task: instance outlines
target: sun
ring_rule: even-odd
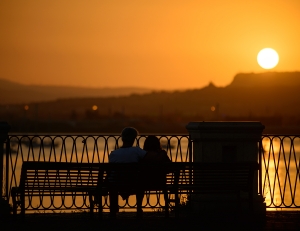
[[[265,69],[271,69],[275,67],[278,64],[279,58],[278,54],[274,49],[270,48],[264,48],[258,53],[257,57],[257,61],[260,66]]]

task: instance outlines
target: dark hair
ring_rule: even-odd
[[[134,141],[138,134],[138,132],[135,128],[131,127],[127,127],[123,129],[121,133],[122,141],[130,142],[134,142]]]
[[[156,136],[152,135],[149,135],[146,139],[144,143],[144,145],[143,149],[147,151],[156,151],[161,149],[160,141],[159,140]]]

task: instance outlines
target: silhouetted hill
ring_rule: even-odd
[[[55,100],[61,98],[72,98],[95,97],[123,96],[129,95],[133,93],[141,94],[151,92],[151,89],[143,88],[124,87],[118,88],[84,88],[80,87],[58,86],[51,86],[29,85],[25,85],[13,82],[8,80],[0,79],[0,104],[11,104],[28,103],[46,101],[50,101]]]
[[[229,87],[299,87],[300,85],[300,72],[267,72],[263,73],[241,73],[236,75],[233,80]]]
[[[132,94],[124,96],[63,98],[56,100],[28,104],[27,110],[24,109],[24,104],[19,104],[0,106],[0,118],[14,125],[14,130],[25,131],[47,131],[74,132],[100,132],[116,132],[129,125],[135,126],[145,132],[185,132],[185,125],[191,121],[214,120],[232,121],[243,120],[258,120],[267,126],[266,132],[300,132],[300,72],[284,73],[240,74],[235,76],[233,82],[225,87],[217,87],[212,83],[201,89],[168,92],[161,91],[139,94]],[[38,90],[50,94],[51,86],[31,92],[30,88],[26,88],[28,94],[37,94]],[[13,85],[16,91],[24,91],[23,85]],[[41,100],[42,96],[37,98]]]
[[[286,115],[291,116],[296,115],[300,115],[300,100],[299,81],[292,83],[288,75],[280,74],[280,79],[275,72],[275,81],[269,80],[270,84],[266,85],[263,79],[265,74],[239,74],[235,77],[231,85],[224,87],[216,87],[212,83],[201,89],[167,92],[161,91],[142,94],[133,94],[126,96],[98,98],[100,97],[95,97],[60,99],[55,101],[51,101],[38,104],[40,112],[45,111],[45,115],[51,114],[70,114],[72,110],[82,114],[87,110],[91,110],[92,105],[97,105],[99,114],[106,115],[116,113],[121,113],[130,116],[134,115],[143,116],[177,115],[186,116],[201,116],[207,119],[214,118],[220,118],[228,116],[263,116]],[[291,75],[294,80],[297,75],[300,81],[300,72]],[[250,78],[257,79],[250,84]],[[269,72],[265,75],[269,78]],[[291,85],[285,84],[290,82]],[[262,84],[258,84],[261,80]]]
[[[275,97],[284,94],[290,95],[298,92],[294,92],[296,88],[300,88],[300,72],[267,72],[265,73],[240,73],[235,76],[231,84],[225,87],[215,87],[212,83],[206,87],[201,89],[181,91],[182,97],[185,98],[184,93],[192,96],[196,94],[198,102],[211,105],[213,101],[220,103],[224,101],[230,101],[232,105],[241,95],[255,98],[259,91],[263,91],[270,96]],[[59,99],[83,98],[87,98],[128,96],[131,94],[144,94],[152,92],[152,89],[140,88],[132,88],[128,87],[118,88],[87,88],[63,86],[50,86],[28,85],[19,84],[8,80],[0,79],[0,104],[20,104],[47,101],[51,101]],[[172,96],[179,92],[164,92],[167,94],[162,97],[172,98]],[[162,96],[160,92],[156,92],[158,96]],[[190,98],[188,99],[194,102],[194,99]],[[157,102],[162,101],[167,99],[161,99]],[[184,99],[176,99],[181,101]]]

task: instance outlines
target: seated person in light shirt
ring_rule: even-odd
[[[112,151],[110,155],[109,156],[109,162],[112,163],[131,163],[138,162],[142,159],[143,159],[147,152],[139,147],[133,147],[133,144],[138,134],[138,132],[135,128],[131,127],[127,127],[125,128],[124,128],[121,134],[122,139],[123,143],[122,147],[116,150]]]
[[[112,163],[132,163],[139,162],[145,157],[146,153],[147,152],[139,147],[133,147],[134,142],[138,134],[138,132],[135,128],[131,127],[127,127],[122,130],[121,136],[123,143],[122,147],[118,149],[111,152],[109,156],[109,162]],[[114,192],[111,192],[109,197],[110,199],[110,216],[114,218],[119,209],[118,204],[118,193]],[[122,192],[121,195],[124,201],[126,199],[130,196],[128,195],[136,194],[137,205],[141,205],[142,204],[143,196],[143,192]],[[126,180],[130,181],[130,176],[125,176]],[[113,176],[109,176],[111,177],[111,179],[113,182]],[[140,214],[139,212],[143,212],[142,211],[138,211],[138,214]]]

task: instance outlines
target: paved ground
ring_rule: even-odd
[[[165,219],[162,213],[144,213],[143,220],[137,220],[134,213],[119,213],[115,220],[110,220],[106,214],[101,221],[96,218],[91,219],[87,213],[74,213],[68,214],[64,213],[46,214],[34,214],[26,215],[25,219],[23,220],[18,217],[16,218],[10,217],[4,220],[0,221],[0,230],[32,231],[39,230],[43,231],[49,230],[53,231],[64,230],[64,231],[87,230],[107,231],[112,230],[144,230],[142,231],[152,230],[157,231],[164,230],[196,230],[198,231],[205,230],[274,230],[300,230],[300,212],[267,212],[266,219],[261,221],[256,220],[248,217],[223,215],[202,217],[201,216],[187,217],[182,216],[176,220],[173,216],[167,219]]]

